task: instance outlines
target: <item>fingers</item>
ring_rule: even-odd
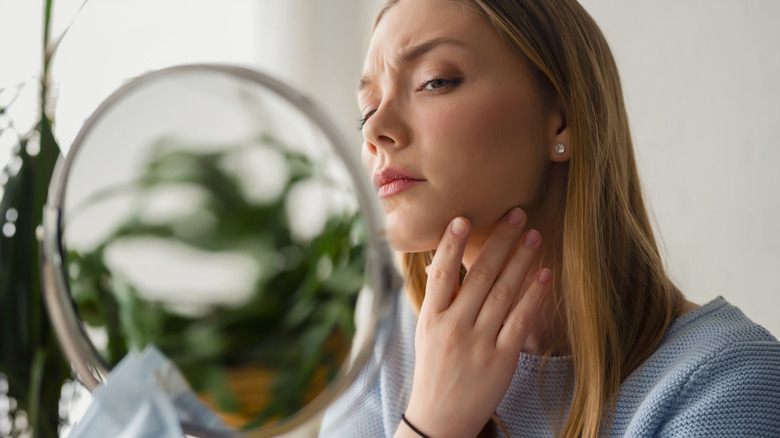
[[[520,238],[527,219],[525,214],[520,208],[513,208],[501,219],[485,243],[475,261],[469,269],[456,302],[455,307],[462,312],[463,317],[470,321],[475,322],[483,311],[483,304],[486,300],[491,303],[497,301],[496,305],[491,305],[491,312],[503,304],[503,313],[494,317],[503,320],[506,316],[515,298],[526,275],[529,263],[533,255],[528,256],[528,251],[520,251],[522,258],[517,257],[518,250],[514,250]],[[508,261],[512,262],[512,266],[504,266]]]
[[[426,295],[420,312],[441,312],[447,309],[455,297],[458,285],[461,263],[470,231],[470,224],[463,218],[457,217],[449,224],[440,242],[431,264],[427,269],[428,277],[426,287]]]
[[[519,243],[511,253],[498,277],[486,297],[476,321],[476,326],[495,334],[500,330],[506,318],[516,301],[525,282],[536,255],[541,245],[541,235],[535,230],[530,230],[522,236]]]
[[[518,355],[538,316],[542,304],[547,295],[551,284],[552,274],[548,269],[541,269],[536,274],[534,279],[520,298],[519,302],[514,307],[499,331],[496,343],[496,349],[514,357]]]

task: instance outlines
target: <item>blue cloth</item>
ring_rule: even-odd
[[[621,386],[609,436],[646,437],[780,437],[780,343],[765,329],[751,321],[738,309],[721,297],[676,319],[670,326],[656,350]],[[365,371],[344,395],[325,413],[320,436],[324,438],[375,437],[392,437],[408,401],[414,365],[414,334],[416,317],[406,299],[401,300],[405,303],[398,307],[396,334],[388,345],[378,345],[373,360],[378,369],[373,375]],[[554,436],[554,425],[561,416],[561,407],[570,401],[572,385],[566,385],[571,365],[568,357],[550,358],[544,366],[540,357],[522,354],[509,389],[497,410],[498,415],[513,438]],[[546,389],[542,399],[540,384]],[[436,438],[435,431],[425,431]]]

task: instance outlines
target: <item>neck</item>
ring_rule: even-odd
[[[524,344],[522,352],[534,355],[541,355],[550,352],[554,355],[568,354],[568,338],[561,297],[563,297],[562,264],[563,219],[564,215],[564,196],[566,185],[566,169],[562,166],[553,166],[549,174],[539,202],[534,207],[525,209],[528,216],[527,230],[536,229],[542,236],[542,245],[528,270],[522,289],[525,290],[540,268],[549,268],[553,274],[553,283],[549,292],[550,296],[540,308],[537,322]],[[474,235],[467,245],[463,260],[464,265],[468,270],[476,258],[492,228],[486,232]]]

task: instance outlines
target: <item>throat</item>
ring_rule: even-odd
[[[571,354],[566,328],[566,324],[563,315],[562,310],[556,302],[555,296],[559,296],[552,290],[548,293],[551,294],[541,307],[535,324],[523,345],[522,351],[527,354],[538,356],[550,355],[551,356],[565,356]]]

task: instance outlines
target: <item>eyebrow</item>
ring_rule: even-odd
[[[465,46],[465,43],[454,39],[441,37],[443,38],[435,38],[421,44],[409,47],[402,52],[398,58],[398,64],[401,65],[410,63],[418,59],[435,48],[442,45],[449,44],[460,46]],[[359,80],[357,88],[357,91],[361,91],[371,84],[371,80],[367,75],[362,75]]]

